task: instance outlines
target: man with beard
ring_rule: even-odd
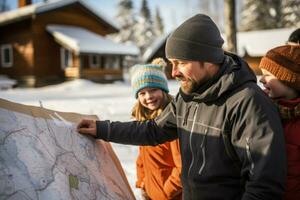
[[[92,135],[97,139],[125,144],[142,145],[155,145],[179,138],[182,161],[182,171],[183,199],[190,200],[234,200],[239,199],[248,200],[257,199],[270,200],[281,199],[283,194],[286,174],[286,156],[283,131],[277,110],[270,100],[256,84],[256,77],[245,62],[237,56],[223,51],[222,46],[224,42],[215,23],[206,15],[198,14],[189,19],[179,26],[169,37],[166,44],[166,55],[172,64],[172,76],[181,82],[181,87],[175,98],[155,120],[149,120],[145,122],[118,122],[83,120],[78,125],[78,131],[82,134]]]

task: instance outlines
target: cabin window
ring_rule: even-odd
[[[120,69],[120,61],[119,57],[114,57],[114,61],[112,67],[113,65],[113,69]]]
[[[1,66],[4,67],[12,67],[13,63],[13,50],[12,45],[8,44],[4,44],[6,45],[1,45]]]
[[[100,65],[100,59],[98,55],[90,55],[89,58],[90,67],[93,68],[98,68]]]
[[[68,67],[71,67],[73,63],[72,60],[72,54],[70,50],[63,48],[61,48],[61,65],[62,69],[64,69]]]
[[[115,56],[109,56],[106,58],[105,67],[107,69],[119,69],[120,67],[119,58]]]

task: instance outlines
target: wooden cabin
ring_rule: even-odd
[[[8,76],[18,81],[19,85],[36,86],[40,86],[76,78],[84,78],[97,81],[108,81],[122,79],[123,69],[126,65],[126,60],[138,56],[139,52],[137,47],[114,42],[105,36],[119,31],[118,26],[98,12],[92,8],[82,0],[70,0],[50,1],[43,3],[31,4],[31,1],[20,0],[18,9],[6,12],[0,14],[0,73]]]
[[[255,31],[245,32],[239,32],[237,35],[237,47],[238,51],[237,54],[243,58],[249,65],[257,75],[261,75],[261,71],[258,66],[262,57],[266,54],[268,50],[278,46],[283,45],[286,43],[289,36],[296,28],[284,28],[282,29],[275,29]],[[161,57],[165,58],[165,47],[166,41],[168,34],[164,35],[164,36],[157,38],[153,45],[146,50],[143,56],[143,61],[146,63],[151,62],[151,60],[157,57]],[[171,66],[169,63],[166,72],[168,77],[171,78]],[[226,40],[224,44],[224,49],[226,49]]]

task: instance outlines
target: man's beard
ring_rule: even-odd
[[[185,82],[183,83],[181,82],[181,86],[180,86],[183,93],[187,94],[188,95],[189,95],[196,91],[200,84],[201,83],[196,82],[195,80],[183,78],[184,77],[176,77],[177,82],[178,81],[180,81],[184,80]]]
[[[181,80],[186,81],[183,83],[181,82],[181,88],[182,92],[188,95],[193,94],[191,93],[195,92],[211,78],[207,76],[208,77],[203,77],[203,79],[198,81],[191,79],[192,78],[176,77],[177,82],[178,81],[183,81]]]

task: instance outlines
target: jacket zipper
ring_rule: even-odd
[[[188,117],[190,109],[192,105],[190,105],[189,107],[188,105],[187,111],[184,117],[183,126],[187,125]]]
[[[251,155],[250,148],[250,140],[248,136],[246,139],[246,151],[248,160],[250,164],[250,172],[249,170],[250,175],[253,175],[254,174],[253,169],[254,171],[254,163]]]
[[[192,166],[194,162],[194,158],[192,144],[192,139],[194,128],[197,115],[198,105],[197,103],[194,113],[194,115],[193,122],[190,134],[189,140],[189,144],[192,156],[192,160],[188,171],[188,175],[189,177],[190,173]]]

